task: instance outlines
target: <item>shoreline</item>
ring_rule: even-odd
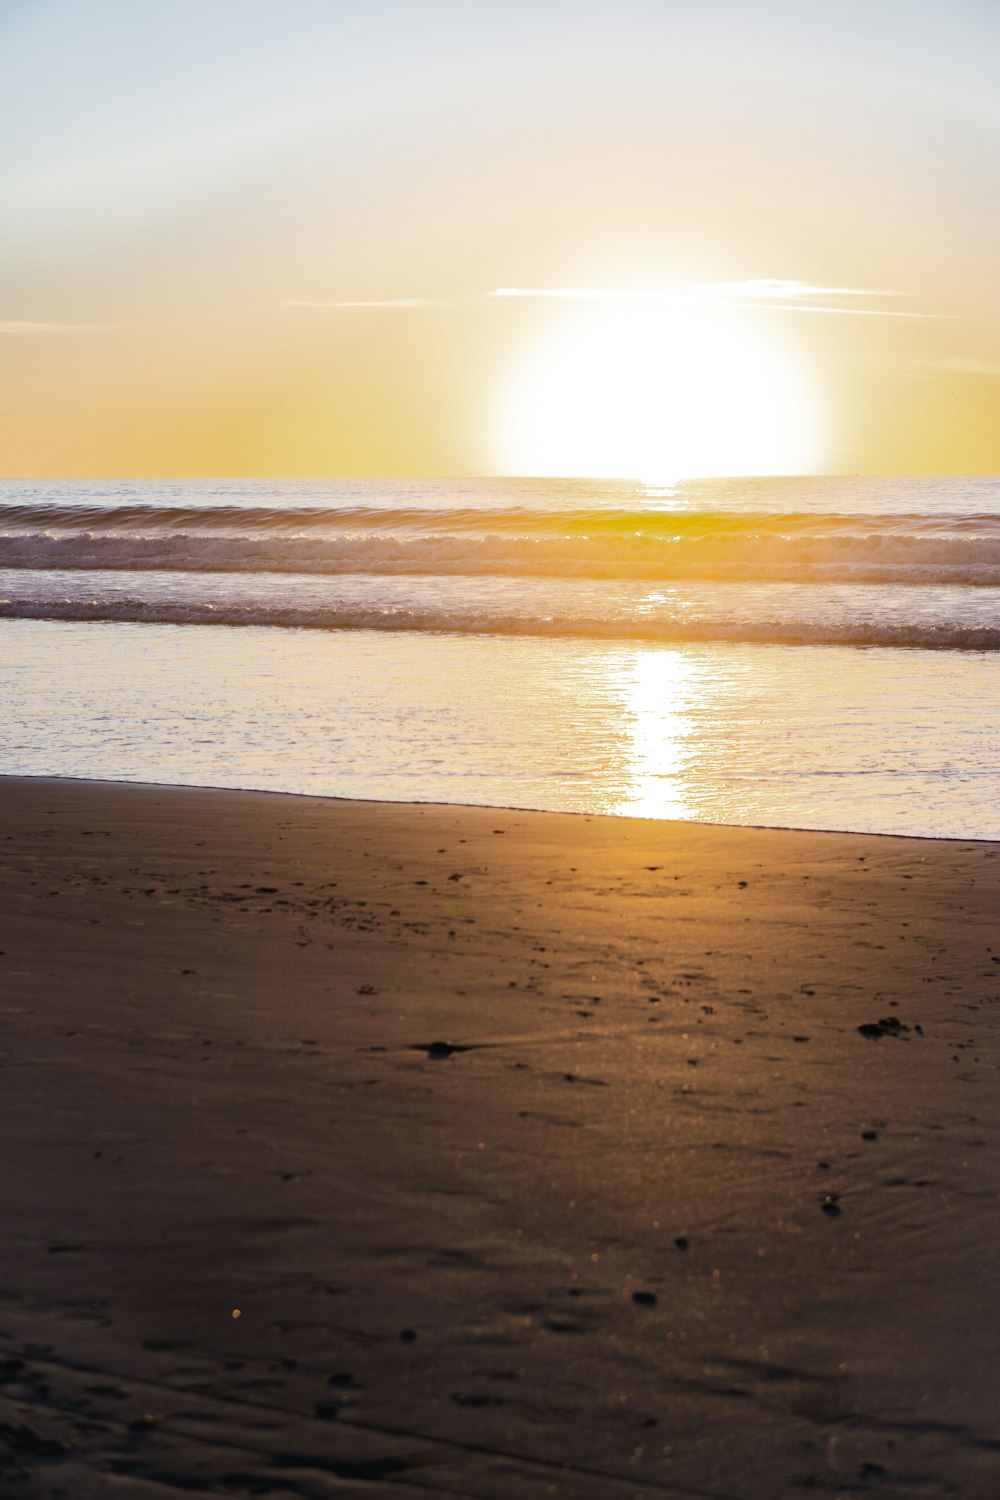
[[[839,836],[866,839],[895,839],[936,844],[968,844],[1000,846],[1000,840],[988,836],[919,834],[879,830],[823,828],[798,825],[715,822],[709,820],[653,817],[649,815],[566,808],[546,808],[515,804],[446,802],[377,798],[254,787],[229,787],[212,784],[113,780],[97,777],[0,773],[0,782],[98,786],[110,790],[147,788],[164,792],[197,792],[239,796],[302,799],[324,804],[408,808],[428,808],[440,811],[467,810],[573,818],[588,821],[594,819],[672,827],[699,827],[774,833],[791,833]]]
[[[870,1489],[897,1500],[916,1492],[988,1499],[1000,1489],[1000,1254],[1000,1034],[1000,843],[833,832],[61,778],[1,778],[0,790],[0,994],[6,1163],[0,1190],[0,1478],[12,1497],[103,1497],[112,1481],[150,1500],[180,1482],[191,1493],[406,1496],[419,1487],[454,1496],[627,1500],[639,1493],[741,1500]]]

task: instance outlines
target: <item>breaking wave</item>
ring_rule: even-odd
[[[1000,626],[979,622],[920,621],[830,618],[722,617],[665,610],[659,614],[629,612],[611,616],[570,611],[543,615],[493,607],[482,608],[388,604],[327,604],[151,599],[128,595],[111,598],[0,597],[0,618],[243,627],[271,627],[334,631],[363,630],[585,638],[671,642],[722,642],[834,645],[977,651],[1000,651]]]
[[[344,530],[308,529],[230,533],[211,524],[196,530],[163,528],[0,530],[0,567],[70,571],[88,570],[338,574],[363,572],[378,575],[489,575],[611,579],[640,578],[659,581],[714,578],[800,582],[842,580],[874,584],[894,582],[1000,585],[1000,524],[984,517],[972,530],[942,524],[902,527],[894,516],[891,525],[859,527],[857,517],[835,519],[848,524],[818,526],[814,516],[795,528],[779,517],[754,525],[742,516],[737,524],[721,525],[719,517],[686,518],[688,524],[669,528],[610,525],[582,530],[566,528],[548,535],[532,516],[532,529],[488,530],[448,531],[404,528],[397,514],[393,529]]]

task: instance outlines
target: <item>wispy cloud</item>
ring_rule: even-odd
[[[450,306],[451,304],[418,297],[404,297],[400,298],[353,300],[284,300],[281,305],[292,307],[319,309],[323,308],[356,309],[386,308],[395,309],[417,309]]]
[[[697,284],[689,289],[689,295],[717,298],[735,298],[741,300],[773,300],[789,302],[807,299],[873,298],[891,298],[905,295],[895,290],[880,288],[828,286],[778,278],[754,278],[743,281]]]
[[[673,300],[665,294],[644,293],[621,290],[575,287],[543,288],[499,287],[488,293],[489,298],[539,298],[573,300],[610,301],[656,301]]]
[[[863,298],[892,298],[907,295],[891,289],[877,288],[834,287],[776,278],[755,278],[740,282],[700,283],[678,292],[655,292],[608,288],[564,287],[546,288],[501,287],[489,292],[489,298],[538,298],[647,304],[719,303],[734,306],[765,307],[769,310],[847,316],[912,319],[935,316],[931,314],[892,309],[845,306],[840,299]]]
[[[779,301],[800,301],[806,299],[829,299],[867,297],[880,298],[897,297],[904,294],[890,289],[828,286],[777,278],[754,278],[736,282],[716,282],[696,284],[680,292],[669,293],[627,289],[575,287],[537,288],[499,287],[489,293],[490,298],[539,298],[651,302],[709,298],[720,299]]]
[[[765,308],[769,310],[833,316],[912,320],[936,319],[939,314],[880,307],[862,307],[845,305],[843,299],[891,299],[909,295],[898,290],[883,288],[829,286],[775,278],[755,278],[740,282],[702,283],[690,288],[687,295],[690,300],[736,306]]]
[[[101,330],[108,325],[98,324],[80,324],[11,319],[0,320],[0,333],[38,333],[61,332],[84,332]]]
[[[900,309],[846,305],[853,299],[893,299],[908,295],[888,288],[831,286],[778,278],[754,278],[743,281],[701,283],[675,291],[657,291],[625,288],[572,286],[540,287],[500,286],[481,296],[455,301],[416,297],[353,300],[339,299],[285,299],[283,306],[308,309],[443,309],[472,308],[497,301],[528,299],[669,306],[710,304],[825,315],[906,319],[932,318],[938,315]]]
[[[992,377],[1000,377],[1000,360],[992,360],[974,356],[960,356],[946,356],[935,363],[934,368],[953,373]]]
[[[939,320],[948,316],[947,314],[872,308],[864,308],[818,304],[803,302],[777,302],[755,303],[749,300],[740,302],[733,298],[731,305],[746,307],[765,307],[770,311],[788,312],[848,317],[907,320]]]

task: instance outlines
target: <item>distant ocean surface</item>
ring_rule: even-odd
[[[406,800],[459,801],[973,837],[1000,837],[1000,479],[972,478],[698,480],[662,487],[622,481],[492,480],[0,481],[0,677],[6,708],[0,738],[4,771],[263,787]]]

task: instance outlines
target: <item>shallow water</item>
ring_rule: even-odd
[[[0,765],[5,772],[257,788],[364,798],[488,804],[745,823],[1000,839],[1000,653],[720,643],[657,643],[399,632],[302,630],[10,620],[0,624],[0,686],[6,711],[0,723]]]

